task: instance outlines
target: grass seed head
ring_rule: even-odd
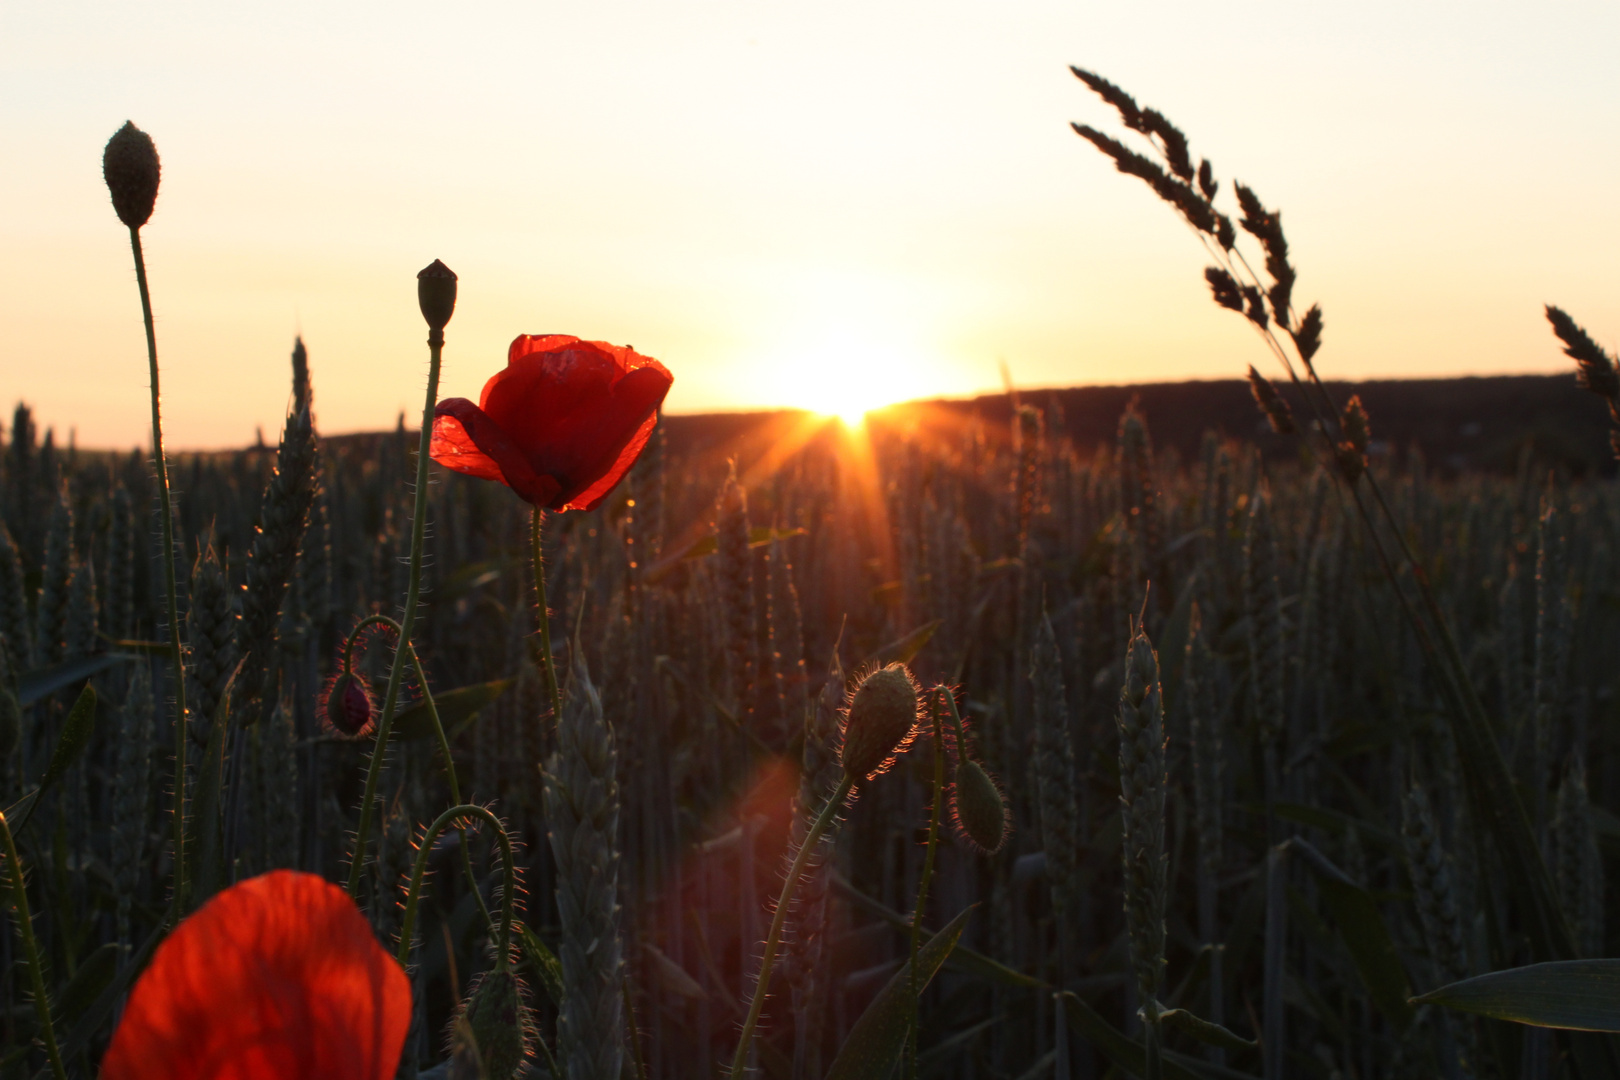
[[[1343,437],[1337,447],[1340,468],[1348,483],[1353,485],[1366,470],[1370,433],[1368,416],[1358,396],[1352,396],[1346,405],[1341,420],[1341,433]]]
[[[873,671],[860,682],[852,696],[845,720],[840,760],[846,775],[856,779],[871,778],[887,768],[895,755],[903,750],[916,728],[919,704],[918,686],[904,664],[894,663]]]
[[[103,160],[104,179],[108,186],[116,213],[122,222],[133,229],[139,229],[148,221],[153,211],[160,180],[160,162],[152,138],[130,122],[126,122],[106,144]]]
[[[1297,429],[1289,407],[1286,402],[1271,384],[1251,365],[1248,369],[1248,377],[1253,395],[1257,403],[1266,416],[1274,432],[1283,435],[1291,435],[1296,433]]]
[[[971,759],[964,759],[956,769],[952,794],[953,819],[959,836],[980,854],[993,856],[1003,847],[1010,831],[1010,817],[1005,797],[998,784],[979,763]]]

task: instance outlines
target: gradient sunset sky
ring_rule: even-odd
[[[271,5],[72,2],[0,5],[0,387],[66,441],[128,448],[148,441],[145,354],[130,254],[99,174],[103,143],[127,117],[154,135],[165,170],[156,212],[144,233],[158,322],[168,440],[180,449],[244,444],[260,424],[272,439],[288,401],[288,351],[300,332],[309,346],[321,426],[330,433],[391,426],[401,408],[418,415],[426,355],[413,275],[436,257],[461,274],[461,299],[449,332],[442,394],[475,397],[516,333],[562,332],[634,346],[674,371],[673,412],[792,405],[835,411],[845,404],[999,389],[1003,360],[1020,387],[1238,376],[1267,357],[1244,323],[1208,300],[1200,247],[1175,215],[1068,130],[1072,119],[1118,132],[1118,119],[1068,73],[1071,62],[1101,73],[1177,122],[1226,183],[1240,178],[1282,211],[1300,278],[1295,302],[1325,307],[1324,375],[1370,377],[1567,370],[1540,307],[1560,303],[1611,350],[1620,339],[1620,7],[1611,2],[1080,2],[617,0],[589,3],[287,3]]]

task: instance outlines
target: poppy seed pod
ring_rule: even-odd
[[[148,221],[153,211],[160,181],[160,163],[152,138],[130,122],[126,122],[106,144],[103,160],[104,179],[108,186],[116,213],[122,222],[133,229],[138,229]]]
[[[528,1055],[527,1037],[529,1027],[526,1009],[523,1004],[520,984],[509,966],[502,965],[486,973],[471,992],[466,1002],[464,1016],[475,1044],[483,1076],[488,1080],[509,1080],[518,1073]]]
[[[863,679],[853,694],[845,721],[841,760],[845,774],[854,779],[869,778],[884,769],[893,755],[907,742],[915,727],[918,709],[918,691],[914,679],[904,665],[896,663],[876,670]]]
[[[332,730],[348,738],[358,738],[370,728],[372,717],[372,706],[368,690],[364,681],[359,675],[352,672],[344,672],[338,676],[329,689],[323,707],[324,718]]]
[[[457,295],[457,275],[437,259],[418,273],[418,296],[421,313],[432,330],[439,331],[452,319]]]
[[[1009,832],[1009,815],[1004,795],[994,779],[974,760],[966,759],[957,767],[953,788],[954,816],[959,835],[981,854],[993,855],[1001,849]]]

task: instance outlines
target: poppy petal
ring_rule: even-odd
[[[430,458],[447,468],[473,476],[505,483],[527,501],[543,507],[553,501],[562,486],[553,477],[536,473],[528,457],[501,426],[479,407],[464,398],[442,400],[437,406],[430,446]]]
[[[579,458],[558,470],[567,481],[579,477],[579,489],[564,493],[566,508],[592,509],[619,482],[639,455],[657,422],[657,411],[668,391],[672,380],[660,364],[630,372],[614,386],[606,413],[595,430],[583,429],[571,416],[558,434]]]
[[[275,1080],[296,1076],[308,1080],[390,1080],[395,1072],[412,1014],[411,990],[405,972],[382,950],[365,918],[341,889],[313,874],[283,870],[252,878],[220,893],[188,918],[161,944],[136,983],[100,1070],[103,1080]]]

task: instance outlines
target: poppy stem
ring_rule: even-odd
[[[917,968],[921,934],[921,925],[934,871],[944,789],[944,743],[939,700],[941,695],[950,693],[948,689],[940,687],[929,695],[934,749],[933,760],[934,766],[933,799],[925,859],[910,928],[910,1004],[908,1020],[909,1033],[905,1075],[907,1080],[915,1080],[917,1073],[917,1059],[919,992]]]
[[[350,897],[357,899],[361,867],[364,862],[379,776],[394,718],[405,667],[407,649],[417,614],[421,585],[431,439],[441,366],[444,337],[442,327],[432,327],[429,334],[430,362],[425,404],[420,432],[414,500],[407,596],[365,786],[347,886]]]
[[[445,764],[452,805],[462,805],[458,779],[445,732],[425,672],[413,645],[406,644],[418,684],[422,688],[423,700],[434,729]],[[379,613],[365,617],[350,632],[346,639],[343,657],[343,673],[352,673],[352,654],[357,639],[369,626],[376,625],[391,629],[397,638],[401,633],[400,624],[390,617]],[[470,888],[487,925],[494,931],[495,923],[481,892],[478,880],[473,870],[464,830],[457,824],[457,830],[461,837],[461,852],[464,871]]]
[[[766,999],[775,959],[781,941],[783,925],[799,880],[809,862],[811,855],[847,798],[856,778],[845,773],[839,785],[822,809],[800,847],[788,872],[782,888],[765,945],[758,980],[729,1074],[730,1080],[742,1080],[754,1033]]]
[[[561,720],[561,707],[559,685],[554,664],[550,630],[542,545],[543,508],[535,506],[532,513],[531,536],[533,574],[537,598],[537,616],[540,641],[541,660],[554,724]]]
[[[33,931],[22,867],[10,828],[4,814],[0,812],[0,836],[4,843],[4,854],[8,864],[14,911],[30,974],[35,1009],[39,1024],[41,1040],[44,1044],[56,1080],[67,1080],[56,1039],[36,941]]]
[[[502,850],[503,866],[503,882],[501,919],[496,932],[497,957],[502,965],[510,964],[510,946],[514,899],[516,890],[515,869],[511,839],[497,816],[485,807],[471,804],[448,807],[426,830],[419,845],[405,907],[397,958],[402,967],[407,966],[413,942],[416,915],[428,858],[438,838],[445,829],[465,818],[481,818],[495,829]]]
[[[155,340],[155,331],[142,243],[138,226],[130,226],[130,235],[148,352],[154,465],[161,497],[163,564],[169,636],[169,654],[176,708],[174,756],[173,850],[174,872],[170,925],[178,923],[190,899],[186,860],[186,767],[187,745],[186,719],[187,707],[177,596],[173,510],[162,433],[160,379]]]

